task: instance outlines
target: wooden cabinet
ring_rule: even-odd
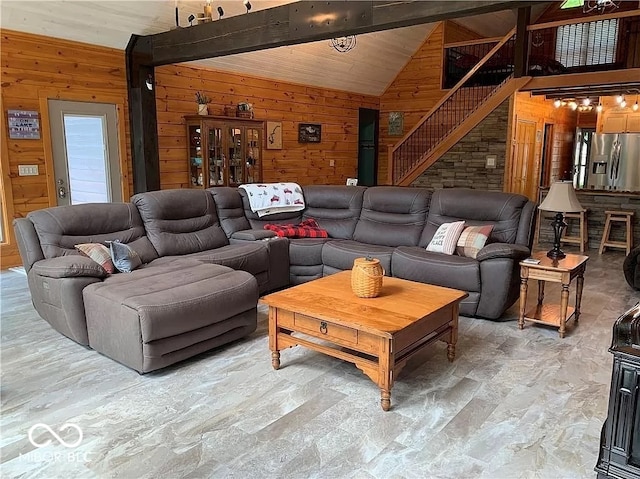
[[[596,469],[598,479],[612,478],[623,479],[640,477],[640,351],[639,347],[640,331],[640,302],[617,319],[613,329],[613,341],[609,351],[613,353],[614,359],[609,399],[608,414],[602,430],[599,456]]]
[[[262,166],[263,122],[256,120],[206,116],[186,116],[187,132],[188,156],[191,188],[206,188],[216,186],[237,186],[241,184],[258,182],[262,181]]]
[[[635,112],[621,111],[623,112],[614,111],[612,112],[603,114],[601,127],[598,133],[636,133],[640,132],[640,112]]]
[[[640,133],[640,112],[636,112],[636,113],[629,114],[627,118],[627,124],[626,128],[628,133]]]

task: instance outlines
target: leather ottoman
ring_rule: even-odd
[[[150,266],[132,272],[111,275],[102,282],[91,285],[83,290],[90,347],[103,354],[141,373],[153,371],[246,336],[256,329],[257,317],[258,285],[252,274],[219,265],[207,264],[185,259],[161,266]]]

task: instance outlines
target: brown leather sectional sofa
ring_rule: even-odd
[[[322,186],[303,186],[306,206],[302,212],[278,214],[260,218],[250,210],[245,191],[222,187],[205,190],[165,190],[135,195],[129,203],[93,204],[51,208],[36,211],[14,222],[19,249],[26,270],[33,303],[39,314],[61,333],[142,373],[160,368],[250,334],[256,327],[258,295],[350,268],[355,258],[368,255],[379,258],[388,275],[465,290],[470,295],[460,307],[463,315],[496,319],[518,298],[518,262],[530,254],[536,205],[520,195],[464,189],[427,190],[422,188]],[[479,252],[476,259],[430,252],[424,249],[440,224],[462,219],[469,225],[494,224],[489,244]],[[132,272],[108,275],[98,264],[76,252],[74,244],[113,241],[129,244],[140,256],[144,265]],[[281,239],[263,228],[265,223],[296,223],[312,217],[329,233],[330,238]]]

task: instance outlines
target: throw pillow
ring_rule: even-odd
[[[116,269],[121,272],[126,273],[132,272],[142,264],[142,261],[138,253],[129,246],[118,241],[112,241],[110,244],[111,258]]]
[[[108,248],[102,244],[98,243],[84,243],[75,245],[75,248],[82,254],[90,258],[101,266],[109,275],[115,272],[115,268]]]
[[[457,242],[463,230],[465,222],[463,221],[457,221],[459,222],[444,223],[440,226],[434,235],[426,249],[427,251],[436,252],[452,255],[455,250]]]
[[[469,226],[464,229],[457,243],[456,251],[458,255],[475,259],[478,253],[485,245],[493,229],[494,225],[484,225],[482,226]]]

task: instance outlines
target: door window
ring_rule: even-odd
[[[108,187],[110,180],[107,166],[108,160],[108,151],[105,139],[106,125],[106,118],[102,116],[83,116],[72,114],[63,114],[64,126],[64,135],[69,177],[69,186],[70,204],[76,204],[98,202],[112,202],[111,193]]]
[[[573,175],[573,182],[576,189],[584,188],[587,183],[588,170],[587,165],[590,154],[590,151],[592,136],[596,131],[592,129],[578,129],[576,136],[576,140],[574,156]]]

